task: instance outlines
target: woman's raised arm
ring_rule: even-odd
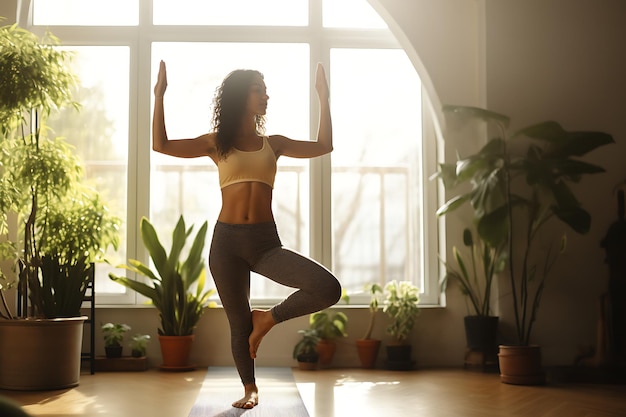
[[[332,135],[332,125],[329,102],[329,91],[328,84],[324,68],[321,63],[318,63],[316,71],[316,79],[315,86],[318,96],[320,107],[320,116],[318,128],[317,141],[310,141],[294,140],[278,135],[272,137],[272,145],[276,154],[299,158],[310,158],[320,156],[328,153],[333,150]]]
[[[152,147],[155,151],[173,156],[188,158],[204,156],[210,156],[213,148],[212,134],[206,134],[190,139],[169,140],[165,126],[164,105],[164,95],[167,88],[167,75],[165,62],[161,60],[158,74],[157,81],[154,87],[154,92],[155,100],[152,125]]]

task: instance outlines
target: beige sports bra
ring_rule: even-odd
[[[264,183],[273,188],[277,168],[276,161],[276,157],[270,145],[269,145],[267,136],[264,136],[261,149],[257,151],[243,151],[233,148],[225,158],[219,160],[217,165],[218,169],[220,188],[223,188],[229,185],[242,182],[250,182],[254,181]]]

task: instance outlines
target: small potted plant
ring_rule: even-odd
[[[470,228],[464,228],[463,237],[464,252],[456,246],[451,247],[456,266],[444,261],[446,273],[441,282],[441,292],[445,292],[450,281],[458,285],[467,302],[468,313],[464,318],[464,324],[467,344],[465,356],[465,365],[480,365],[484,368],[489,365],[497,364],[497,355],[498,347],[497,342],[499,317],[492,314],[491,307],[492,289],[495,278],[504,270],[508,254],[502,241],[494,245],[482,239],[478,235],[476,239]]]
[[[109,273],[109,278],[147,297],[158,311],[161,325],[158,332],[163,362],[160,369],[171,371],[185,371],[195,369],[195,365],[190,364],[191,347],[194,339],[194,331],[206,308],[217,304],[209,299],[217,290],[205,288],[207,276],[203,253],[208,225],[205,220],[195,237],[191,236],[194,226],[186,227],[184,219],[181,215],[172,233],[172,245],[168,253],[164,248],[153,225],[146,217],[142,218],[140,226],[142,241],[154,264],[153,268],[138,260],[130,259],[129,264],[119,266],[139,275],[148,278],[149,284],[130,278]],[[192,243],[187,253],[187,258],[183,258],[183,251],[189,238],[192,238]]]
[[[347,326],[348,318],[344,313],[340,312],[331,313],[329,310],[323,310],[310,315],[310,329],[315,330],[320,340],[317,346],[317,351],[319,354],[319,363],[322,365],[328,365],[333,359],[336,349],[335,338],[348,336],[345,330]]]
[[[304,370],[316,370],[319,359],[319,355],[316,349],[320,339],[316,330],[314,329],[307,329],[305,330],[299,330],[298,333],[302,334],[302,338],[300,340],[294,347],[293,354],[293,358],[298,361],[299,369]]]
[[[150,335],[144,334],[136,334],[132,337],[130,346],[131,348],[131,356],[135,358],[140,358],[146,356],[147,345],[150,340]]]
[[[370,295],[371,296],[369,305],[370,319],[367,330],[363,338],[355,340],[358,352],[362,368],[374,368],[381,342],[380,340],[371,338],[372,333],[375,321],[376,314],[380,308],[380,298],[383,292],[383,288],[377,284],[368,284],[365,288]]]
[[[106,358],[118,358],[122,356],[122,350],[123,348],[122,343],[124,334],[132,328],[126,324],[114,323],[109,322],[101,326],[101,330],[103,331],[105,346]]]
[[[385,297],[383,311],[393,320],[387,331],[392,337],[394,341],[387,346],[388,361],[387,365],[389,369],[405,370],[410,369],[414,366],[411,357],[411,344],[407,340],[414,326],[416,319],[420,312],[418,304],[419,300],[419,289],[412,283],[408,281],[398,281],[394,280],[387,283],[384,288]]]

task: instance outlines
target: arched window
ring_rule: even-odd
[[[42,34],[48,28],[63,41],[63,47],[77,51],[73,64],[82,82],[76,98],[84,106],[79,113],[67,109],[50,121],[57,135],[68,137],[85,160],[89,175],[96,180],[124,221],[124,248],[111,255],[113,264],[125,262],[127,258],[146,259],[137,233],[140,216],[148,216],[166,242],[180,213],[190,223],[215,222],[221,203],[216,169],[208,158],[180,159],[151,152],[150,138],[153,88],[160,59],[168,66],[168,90],[165,101],[166,124],[171,138],[194,137],[209,131],[213,93],[225,75],[235,68],[255,68],[264,74],[270,98],[266,126],[268,135],[278,133],[296,139],[315,138],[318,118],[317,99],[313,85],[317,61],[325,64],[330,85],[335,148],[332,154],[310,160],[280,158],[274,197],[276,220],[284,245],[313,257],[332,269],[351,295],[353,304],[368,300],[361,296],[365,283],[410,279],[422,289],[422,303],[433,304],[438,300],[437,273],[437,222],[427,205],[436,200],[435,185],[428,181],[424,161],[434,157],[435,140],[425,140],[421,82],[413,66],[385,23],[365,0],[228,0],[128,0],[83,2],[79,0],[32,0],[32,22],[19,22]],[[135,296],[107,278],[110,267],[98,267],[97,285],[101,304],[133,303]],[[265,279],[252,279],[252,300],[266,304],[290,292]]]

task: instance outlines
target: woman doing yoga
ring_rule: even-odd
[[[335,304],[341,296],[341,288],[336,278],[324,267],[315,261],[282,247],[277,231],[272,210],[272,196],[277,160],[280,156],[300,158],[312,158],[332,152],[332,126],[328,100],[329,91],[324,69],[320,63],[317,67],[315,85],[320,105],[320,116],[317,141],[294,140],[280,135],[264,136],[264,124],[268,97],[262,73],[252,70],[235,70],[224,79],[214,98],[213,131],[195,138],[170,140],[166,132],[163,101],[167,86],[166,65],[161,61],[157,82],[154,88],[155,102],[153,121],[153,149],[158,152],[178,157],[188,158],[209,156],[217,166],[222,197],[222,206],[215,227],[209,255],[210,270],[230,326],[232,355],[244,387],[244,396],[232,404],[236,408],[251,408],[258,404],[258,389],[255,382],[254,360],[261,341],[274,325],[287,320],[321,310]],[[291,295],[268,310],[250,310],[250,274],[251,270],[278,283],[296,289]]]

